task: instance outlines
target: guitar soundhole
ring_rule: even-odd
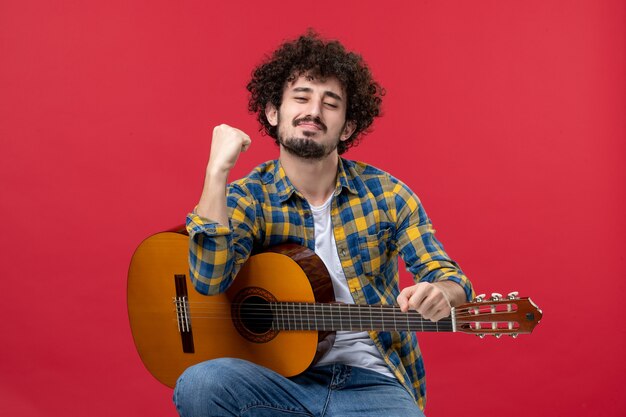
[[[273,319],[273,315],[268,301],[258,296],[253,296],[245,299],[240,308],[240,315],[243,326],[249,331],[255,334],[260,335],[267,333],[271,328]]]
[[[246,339],[252,342],[259,343],[265,343],[273,339],[279,333],[272,328],[274,316],[270,303],[276,302],[275,298],[267,291],[261,288],[255,287],[250,287],[244,289],[238,293],[231,305],[231,314],[237,331]]]

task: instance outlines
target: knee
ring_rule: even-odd
[[[192,366],[185,370],[178,380],[174,392],[174,400],[180,415],[188,415],[182,410],[191,410],[206,409],[219,404],[227,403],[235,399],[234,390],[242,381],[254,374],[254,365],[244,360],[229,358],[221,358],[200,363]]]
[[[199,386],[206,385],[210,387],[217,385],[228,385],[229,381],[237,381],[248,374],[254,375],[256,365],[244,360],[232,358],[221,358],[199,363],[188,368],[183,373],[179,378],[177,385],[181,383],[193,383],[194,386]]]

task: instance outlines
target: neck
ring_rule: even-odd
[[[311,205],[321,205],[328,199],[335,188],[339,158],[336,150],[322,160],[310,160],[301,158],[293,155],[281,149],[280,162],[286,174],[293,185],[304,197]]]

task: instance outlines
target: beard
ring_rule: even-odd
[[[284,132],[279,127],[278,134],[278,142],[285,150],[293,155],[304,159],[313,160],[321,160],[333,152],[337,148],[340,141],[339,137],[331,143],[325,144],[318,143],[308,135],[304,134],[304,137],[300,137],[286,136]],[[325,134],[327,130],[326,126],[320,121],[306,117],[294,120],[292,124],[295,127],[304,122],[316,122]],[[278,116],[278,124],[280,127],[280,116]]]
[[[304,137],[303,138],[293,137],[289,137],[285,138],[279,135],[279,142],[287,152],[302,158],[312,160],[320,160],[326,157],[336,149],[338,145],[338,140],[333,144],[329,144],[325,145],[317,143],[313,139]]]

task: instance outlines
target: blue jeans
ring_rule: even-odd
[[[313,368],[295,377],[286,378],[266,368],[238,359],[223,358],[200,363],[189,368],[179,378],[174,393],[174,400],[180,417],[237,416],[275,416],[327,417],[372,416],[425,417],[408,392],[397,380],[369,370],[337,364]]]

